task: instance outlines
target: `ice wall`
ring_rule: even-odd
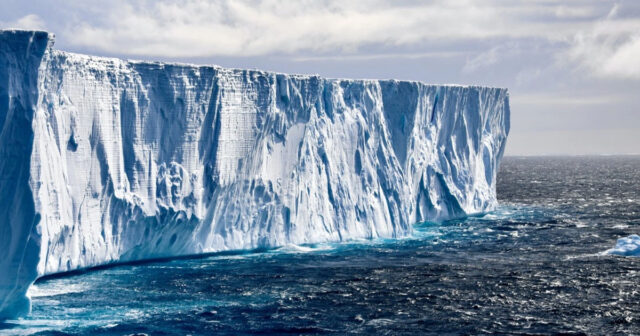
[[[28,298],[24,294],[38,274],[33,266],[38,264],[40,249],[40,214],[36,212],[30,172],[32,148],[34,144],[33,119],[38,101],[38,71],[51,38],[45,32],[5,31],[0,33],[0,319],[20,315],[28,312],[30,307]]]
[[[294,244],[405,236],[415,221],[437,221],[489,210],[496,206],[495,177],[509,128],[508,94],[505,89],[474,87],[427,85],[419,82],[327,79],[316,76],[302,76],[204,66],[137,62],[73,54],[52,49],[52,36],[44,32],[0,31],[0,244],[5,255],[0,261],[0,317],[12,317],[29,310],[26,289],[38,276],[121,261]]]

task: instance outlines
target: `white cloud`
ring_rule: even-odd
[[[561,5],[556,7],[554,11],[555,15],[559,18],[565,19],[584,18],[591,18],[598,13],[591,7],[583,7],[579,6],[575,7],[570,7],[565,5]]]
[[[540,130],[530,131],[523,129],[510,132],[505,155],[599,155],[603,154],[610,155],[640,155],[637,145],[640,141],[640,128],[628,128],[575,130],[571,129],[563,130]]]
[[[548,93],[544,94],[512,94],[509,101],[515,106],[564,106],[562,107],[575,106],[610,105],[615,102],[628,102],[629,98],[627,96],[618,94],[612,94],[608,95],[604,94],[594,96],[570,94],[565,93],[561,94],[555,93],[551,94]]]
[[[518,43],[513,42],[496,46],[485,52],[480,53],[474,57],[467,60],[462,70],[467,73],[492,66],[504,59],[504,58],[513,56],[522,53],[521,49]]]
[[[343,53],[357,51],[368,45],[413,46],[430,42],[442,43],[504,37],[541,37],[557,40],[565,39],[582,24],[579,18],[591,12],[591,6],[576,6],[570,9],[551,5],[546,1],[533,1],[524,6],[515,6],[499,0],[437,0],[426,2],[363,0],[286,1],[282,0],[227,0],[215,1],[197,0],[127,1],[121,0],[114,3],[97,5],[101,12],[94,19],[70,23],[67,33],[74,44],[103,51],[148,56],[193,57],[219,55],[240,56],[280,53],[294,53],[302,51]],[[548,20],[558,20],[559,16],[575,18],[550,25]]]
[[[37,15],[33,14],[30,14],[11,22],[2,22],[2,27],[19,29],[34,30],[42,30],[45,28],[45,24],[43,20]]]
[[[73,28],[74,43],[107,51],[121,48],[128,53],[138,55],[190,56],[231,55],[255,55],[271,53],[290,53],[302,50],[317,51],[339,50],[344,51],[353,51],[364,45],[378,43],[393,45],[409,45],[427,38],[451,38],[492,36],[498,33],[498,27],[481,30],[474,29],[474,23],[489,23],[490,18],[495,16],[491,9],[468,6],[465,1],[458,1],[446,6],[395,6],[383,3],[376,6],[367,5],[365,1],[286,1],[276,0],[254,1],[249,0],[212,2],[200,0],[191,0],[184,2],[164,1],[134,5],[127,3],[112,7],[105,22],[98,24],[85,22]]]
[[[618,18],[619,6],[614,6],[606,18],[595,23],[590,30],[580,32],[575,35],[571,48],[562,56],[567,56],[569,60],[578,63],[580,67],[599,77],[629,79],[640,79],[640,18]]]
[[[399,53],[367,54],[328,55],[292,57],[292,61],[298,62],[321,61],[362,61],[384,59],[418,59],[441,58],[458,57],[463,55],[466,53],[459,51],[446,51],[441,52]]]
[[[463,72],[473,72],[479,69],[491,66],[498,62],[501,57],[501,53],[503,48],[502,46],[492,48],[485,52],[481,53],[476,56],[472,58],[467,60],[463,68]]]
[[[616,6],[606,15],[611,5],[601,1],[591,0],[576,0],[569,3],[550,0],[533,0],[522,3],[499,0],[434,0],[430,1],[354,0],[217,0],[115,0],[108,2],[93,0],[69,0],[57,14],[63,13],[62,26],[58,25],[55,32],[67,43],[88,52],[150,57],[173,57],[248,56],[281,54],[292,55],[295,61],[324,60],[363,60],[383,58],[446,58],[452,55],[467,57],[462,72],[467,74],[495,67],[509,57],[527,57],[532,43],[549,43],[548,56],[556,53],[569,70],[576,65],[586,73],[602,77],[640,79],[640,28],[640,18],[625,11],[629,7]],[[2,25],[27,29],[44,29],[46,24],[37,14],[31,14]],[[486,51],[478,53],[476,47],[490,45]],[[465,52],[459,46],[473,46]]]
[[[530,83],[540,77],[547,69],[540,68],[536,67],[528,67],[516,73],[515,80],[516,85],[521,86]]]
[[[631,37],[625,42],[618,46],[612,54],[606,59],[600,72],[601,74],[615,76],[615,77],[632,78],[640,79],[640,32]]]

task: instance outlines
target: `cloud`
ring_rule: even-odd
[[[510,43],[502,44],[494,47],[485,52],[480,53],[474,57],[467,60],[462,70],[467,73],[492,66],[499,62],[505,58],[520,54],[522,52],[520,46],[515,41]]]
[[[410,45],[428,38],[436,39],[455,38],[476,38],[490,36],[500,33],[497,25],[489,26],[491,17],[496,16],[491,8],[482,8],[466,4],[466,1],[455,1],[451,4],[440,6],[397,6],[389,3],[369,4],[365,1],[288,1],[276,0],[254,1],[245,0],[212,2],[197,0],[183,2],[168,1],[125,3],[111,8],[103,22],[83,22],[73,29],[74,43],[107,51],[122,47],[128,53],[136,55],[172,56],[177,57],[223,55],[259,55],[273,53],[291,53],[299,51],[328,51],[333,50],[352,52],[367,44]],[[484,24],[488,29],[474,29],[474,24]]]
[[[536,67],[528,67],[516,73],[515,81],[516,85],[521,86],[530,83],[540,77],[547,69]]]
[[[510,132],[505,155],[599,155],[603,154],[610,155],[636,155],[640,154],[636,144],[640,142],[640,128],[605,128],[601,129],[573,130],[540,130],[530,131],[525,129]]]
[[[380,54],[376,53],[370,54],[359,54],[337,55],[304,56],[297,57],[293,57],[292,61],[298,62],[321,61],[363,61],[383,59],[419,59],[442,58],[458,57],[463,55],[466,53],[459,51],[444,51],[442,52],[427,52],[413,53],[409,52],[405,53],[384,53]]]
[[[543,94],[530,94],[522,94],[512,95],[511,100],[512,105],[518,106],[522,106],[526,105],[531,106],[562,106],[566,107],[571,106],[583,106],[606,105],[610,105],[615,102],[628,102],[629,99],[626,95],[617,94],[585,95],[568,94],[564,93],[560,94],[556,93],[551,94],[547,93]]]
[[[225,0],[215,1],[195,0],[121,1],[95,4],[99,11],[84,20],[70,22],[65,32],[75,45],[103,51],[136,55],[178,57],[233,56],[249,56],[280,53],[289,54],[303,51],[314,52],[352,53],[370,45],[382,45],[390,48],[423,45],[430,43],[446,44],[451,41],[482,40],[496,38],[540,37],[557,40],[567,38],[594,9],[589,5],[566,8],[542,0],[529,2],[526,6],[518,6],[497,0],[440,0],[428,1],[339,0],[297,1],[273,0]]]
[[[494,47],[489,50],[478,55],[472,58],[467,60],[463,68],[463,72],[473,72],[479,69],[487,67],[493,65],[499,61],[501,57],[501,53],[504,48],[501,46],[497,46],[499,47]]]
[[[577,63],[580,69],[588,71],[597,77],[624,79],[640,79],[640,18],[619,18],[620,7],[616,5],[611,10],[607,16],[593,25],[590,30],[580,32],[576,34],[568,51],[561,56],[566,56],[570,61]]]
[[[352,60],[462,57],[466,62],[462,67],[462,73],[469,74],[493,68],[510,59],[531,57],[531,49],[546,42],[548,58],[556,56],[567,69],[578,67],[584,73],[606,78],[640,78],[640,29],[639,6],[630,1],[612,8],[612,1],[576,0],[569,5],[565,2],[549,0],[533,0],[522,3],[499,0],[434,0],[428,1],[406,0],[302,0],[298,1],[278,0],[115,0],[107,2],[95,0],[70,0],[49,8],[52,14],[44,11],[22,17],[2,25],[28,29],[44,29],[46,24],[40,17],[46,17],[61,40],[79,51],[130,56],[184,58],[220,56],[236,57],[241,56],[288,55],[298,62],[317,60],[347,61]],[[519,71],[518,82],[535,73]]]
[[[1,22],[1,26],[8,28],[22,29],[31,30],[45,30],[45,24],[43,20],[37,15],[33,14],[30,14],[11,22]]]

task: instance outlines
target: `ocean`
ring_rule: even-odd
[[[127,335],[364,334],[368,335],[549,334],[640,334],[640,258],[607,255],[602,252],[615,246],[616,239],[640,233],[640,156],[611,157],[504,157],[498,177],[499,209],[490,213],[442,223],[418,223],[411,238],[283,247],[278,249],[215,254],[199,258],[166,260],[122,265],[39,280],[32,289],[33,311],[28,318],[0,323],[0,335]]]

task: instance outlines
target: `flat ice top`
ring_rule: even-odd
[[[468,88],[486,88],[489,86],[456,84],[454,83],[430,84],[422,81],[414,80],[383,79],[371,78],[360,79],[333,77],[324,77],[319,74],[294,74],[268,70],[262,70],[255,68],[248,68],[248,69],[229,67],[224,67],[213,64],[199,64],[186,62],[158,61],[142,60],[90,55],[60,50],[55,51],[66,54],[70,57],[85,58],[89,58],[97,61],[120,62],[127,62],[133,64],[145,65],[168,66],[204,68],[227,69],[233,71],[245,71],[267,75],[285,75],[299,79],[306,79],[315,77],[325,79],[330,81],[347,82],[371,82],[390,81],[412,83],[430,87],[438,86]],[[55,39],[55,34],[46,31],[38,30],[10,29],[0,29],[0,34],[24,32],[33,33],[43,33],[48,34],[51,41],[51,46],[53,46]],[[505,90],[507,88],[495,87],[491,87]]]

